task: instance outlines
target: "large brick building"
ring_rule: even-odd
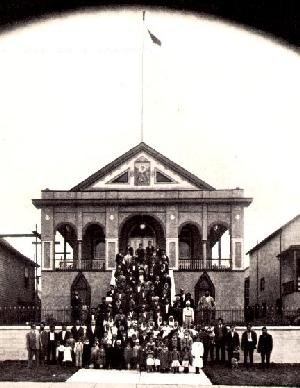
[[[300,214],[276,230],[248,252],[250,259],[249,277],[246,280],[246,285],[249,290],[249,295],[248,302],[251,307],[255,307],[261,310],[263,315],[267,313],[267,309],[277,309],[282,307],[287,310],[300,308]]]
[[[4,239],[0,239],[0,307],[7,307],[26,306],[34,304],[35,300],[35,263],[31,260],[22,254],[13,247]]]
[[[244,308],[244,254],[243,250],[244,234],[244,208],[252,202],[251,198],[244,198],[243,189],[217,190],[142,142],[71,189],[66,191],[46,190],[42,191],[41,199],[34,199],[33,204],[41,210],[42,268],[42,308],[51,308],[70,305],[71,290],[78,289],[87,305],[97,305],[110,283],[112,271],[115,267],[115,256],[119,251],[124,252],[128,244],[136,248],[141,241],[145,245],[150,239],[157,246],[165,250],[169,258],[176,289],[183,288],[190,291],[196,299],[208,289],[214,297],[218,308]],[[63,237],[64,250],[57,254],[57,246],[59,235]]]

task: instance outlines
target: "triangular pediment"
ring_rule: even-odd
[[[73,188],[72,191],[96,190],[111,189],[149,189],[151,190],[160,189],[169,190],[167,189],[214,190],[214,188],[201,180],[144,143],[143,142],[95,173]]]

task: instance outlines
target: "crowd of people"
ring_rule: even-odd
[[[244,362],[253,364],[253,354],[255,347],[261,354],[263,364],[269,365],[272,348],[272,338],[264,327],[257,346],[257,335],[248,325],[240,340],[234,326],[227,327],[221,317],[214,323],[210,312],[214,309],[214,299],[207,293],[200,300],[200,305],[205,313],[203,317],[205,325],[194,324],[195,304],[191,294],[182,290],[171,300],[171,278],[169,274],[169,261],[164,251],[153,247],[150,241],[145,249],[140,245],[134,254],[133,249],[129,246],[125,255],[117,254],[116,262],[115,280],[98,306],[90,311],[83,327],[80,296],[75,292],[72,298],[72,315],[73,325],[69,331],[64,324],[58,333],[54,325],[50,325],[48,332],[42,322],[38,331],[34,324],[27,335],[28,362],[30,367],[34,356],[37,362],[51,364],[72,365],[81,368],[132,369],[150,372],[188,373],[192,370],[196,373],[209,362],[227,363],[231,365],[238,361],[240,348],[244,353]]]

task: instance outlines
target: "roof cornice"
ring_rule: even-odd
[[[165,205],[167,200],[168,205],[173,204],[199,204],[218,204],[237,205],[248,206],[252,203],[252,198],[234,197],[236,198],[115,198],[93,199],[33,199],[32,202],[36,208],[40,208],[56,206],[98,206],[125,205],[136,205],[155,204],[153,205],[161,204]]]

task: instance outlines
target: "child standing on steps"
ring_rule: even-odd
[[[126,367],[129,371],[131,365],[131,361],[133,356],[133,351],[131,347],[130,342],[128,341],[124,350],[124,355],[125,369]]]
[[[147,347],[146,351],[147,359],[146,357],[147,372],[153,372],[154,370],[154,351],[152,346],[148,346],[150,347]]]
[[[162,350],[160,353],[160,372],[163,373],[167,372],[169,370],[170,360],[170,356],[168,347],[166,343],[163,346]]]
[[[132,369],[137,369],[138,371],[139,367],[140,351],[139,339],[138,341],[138,338],[135,342],[135,343],[132,350],[133,353],[132,354],[131,365]]]
[[[177,373],[179,372],[180,360],[180,354],[176,347],[170,352],[171,362],[171,370],[173,373]]]
[[[187,346],[183,349],[182,354],[182,366],[184,369],[184,373],[189,373],[189,365],[193,364],[192,363],[192,361],[191,348]]]

